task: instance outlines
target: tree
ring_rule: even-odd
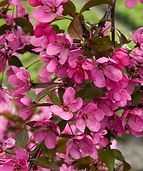
[[[131,169],[130,165],[126,162],[120,151],[112,148],[112,140],[127,134],[138,136],[143,136],[143,95],[142,97],[143,73],[142,69],[143,61],[143,28],[138,29],[132,34],[132,39],[128,39],[120,30],[116,28],[115,21],[116,0],[88,0],[78,13],[75,4],[69,0],[29,0],[28,2],[23,0],[2,0],[0,3],[0,17],[2,22],[0,28],[0,69],[1,77],[0,100],[0,122],[2,125],[0,129],[1,136],[0,165],[0,171],[10,171],[14,170],[21,171],[40,171],[44,170],[59,171],[96,170],[103,171],[107,170],[112,171],[121,169],[127,171]],[[84,12],[98,5],[104,5],[106,9],[105,13],[98,23],[90,23],[85,20]],[[28,67],[24,65],[22,58],[27,53],[31,54],[34,58],[39,57],[32,64],[27,60]],[[55,21],[63,22],[66,20],[70,21],[67,30],[61,30]],[[37,69],[37,66],[41,66],[41,70],[34,73],[39,76],[38,80],[32,78],[31,73],[31,67]],[[137,1],[126,0],[126,6],[130,8],[134,7]],[[29,8],[33,10],[32,15]],[[129,46],[132,41],[132,48]]]

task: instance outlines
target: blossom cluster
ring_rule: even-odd
[[[110,39],[110,30],[112,30],[109,23],[99,24],[95,27],[86,28],[86,21],[84,21],[83,15],[72,11],[74,5],[71,1],[65,0],[28,0],[29,4],[33,9],[33,18],[27,13],[22,0],[10,0],[0,6],[0,18],[3,18],[5,24],[0,27],[0,74],[5,76],[5,80],[0,84],[0,143],[0,171],[28,171],[32,170],[43,171],[57,170],[62,171],[76,171],[80,169],[86,170],[87,169],[103,171],[108,170],[108,164],[102,157],[106,149],[112,149],[112,142],[114,138],[123,136],[127,133],[136,136],[143,136],[143,99],[142,95],[143,87],[143,28],[137,29],[133,34],[130,41],[112,42]],[[27,67],[21,63],[22,54],[28,52],[38,57],[42,62],[42,66],[38,74],[38,82],[32,79],[29,68],[38,64],[33,63]],[[64,19],[68,15],[71,22],[68,30],[69,34],[64,32],[52,23]],[[137,2],[126,0],[126,5],[131,9]],[[134,45],[132,49],[127,44],[132,41]],[[88,163],[83,165],[85,159]],[[9,5],[13,10],[12,14]],[[82,29],[82,34],[79,33]],[[73,25],[75,23],[80,25]]]

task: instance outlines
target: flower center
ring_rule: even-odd
[[[64,111],[67,112],[70,110],[70,107],[66,105],[64,105],[63,108]]]
[[[48,8],[50,8],[46,11],[50,12],[49,11],[52,13],[56,13],[56,8],[53,6],[48,5]]]

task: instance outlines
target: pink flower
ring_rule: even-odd
[[[131,97],[127,90],[123,89],[119,90],[121,91],[114,91],[114,90],[109,92],[108,96],[111,100],[111,101],[120,107],[122,107],[126,106],[128,101],[131,101]]]
[[[45,66],[40,70],[39,75],[39,77],[40,81],[44,83],[44,82],[47,83],[51,81],[51,71],[50,73],[47,69],[47,66]]]
[[[64,164],[60,167],[60,171],[78,171],[71,166],[69,166],[69,167]]]
[[[92,140],[85,136],[78,136],[74,138],[72,138],[74,139],[70,141],[67,146],[67,153],[73,158],[77,160],[78,159],[84,157],[88,155],[92,155],[94,151],[94,146]]]
[[[29,155],[27,151],[24,149],[16,149],[16,157],[11,159],[7,159],[7,160],[4,164],[2,168],[0,168],[0,171],[10,171],[17,170],[24,171],[28,171],[28,159]]]
[[[3,142],[1,146],[0,144],[0,157],[5,157],[5,150],[9,149],[10,148],[14,147],[16,141],[14,140],[16,139],[10,138],[9,138]]]
[[[18,98],[17,97],[14,101],[16,106],[17,104],[18,109],[18,113],[21,118],[25,120],[32,116],[33,112],[31,108],[30,110],[29,106],[32,104],[32,100],[26,96],[19,95]]]
[[[96,60],[96,66],[93,68],[92,73],[92,78],[95,85],[100,88],[105,87],[107,83],[106,81],[109,80],[116,82],[120,81],[122,79],[122,75],[123,76],[121,71],[116,67],[115,66],[116,62],[112,59],[107,58],[103,57]]]
[[[18,6],[21,5],[21,4],[23,0],[9,0],[10,5]]]
[[[99,108],[104,112],[106,116],[112,116],[113,114],[114,106],[116,105],[112,105],[114,104],[106,97],[104,98],[103,96],[103,98],[96,100],[97,106]]]
[[[11,138],[8,138],[8,139],[4,141],[3,145],[4,149],[12,148],[15,144],[16,140],[15,142],[15,139]]]
[[[19,41],[19,37],[16,35],[12,33],[8,33],[10,34],[5,35],[5,38],[8,42],[8,44],[11,49],[11,50],[15,52],[17,49],[18,51],[19,46],[20,48],[20,43],[22,42]]]
[[[61,16],[63,12],[63,8],[62,4],[67,2],[67,0],[42,0],[43,6],[39,6],[34,12],[33,14],[34,18],[40,22],[47,23],[51,22],[52,21],[57,17],[60,17]]]
[[[78,129],[79,130],[84,133],[86,126],[88,127],[90,131],[97,132],[99,131],[101,127],[101,123],[100,122],[104,119],[104,115],[105,115],[103,111],[101,109],[97,108],[97,107],[94,103],[90,103],[88,104],[82,108],[78,115],[76,122],[76,125]]]
[[[133,108],[135,109],[124,111],[124,112],[121,119],[122,119],[122,123],[123,127],[127,130],[132,134],[135,136],[142,136],[143,134],[143,112],[142,108]]]
[[[48,38],[49,43],[55,42],[56,40],[56,33],[52,27],[51,27],[49,23],[39,23],[36,27],[34,31],[35,36],[39,38],[39,37],[46,36],[47,40]]]
[[[106,147],[108,145],[109,141],[105,136],[106,134],[107,136],[107,131],[105,130],[101,130],[98,132],[93,134],[93,140],[94,144],[99,145],[101,147]]]
[[[68,68],[68,66],[66,62],[64,65],[61,65],[59,62],[58,56],[50,56],[45,53],[46,52],[41,52],[40,54],[41,58],[46,64],[41,70],[39,75],[40,77],[40,80],[42,80],[41,77],[42,79],[43,77],[43,81],[50,80],[50,77],[54,72],[56,76],[62,78],[67,78],[68,76],[67,72]]]
[[[32,50],[36,52],[40,52],[46,49],[47,46],[49,42],[47,38],[48,37],[43,36],[38,38],[34,36],[31,36],[30,38],[30,42],[34,47]]]
[[[123,119],[116,114],[114,114],[114,115],[108,118],[107,125],[108,129],[115,134],[119,136],[123,136],[125,133],[125,129],[123,123]]]
[[[68,69],[68,74],[69,78],[73,78],[76,83],[82,83],[86,80],[91,79],[91,72],[92,70],[94,65],[94,61],[92,59],[88,59],[83,55],[83,51],[80,49],[77,49],[70,51],[68,59],[68,62],[70,67]]]
[[[112,58],[117,62],[117,66],[121,68],[122,69],[125,67],[130,65],[130,59],[128,53],[129,52],[125,50],[120,48],[121,49],[118,49],[113,53]]]
[[[41,0],[29,0],[29,4],[34,7],[41,5]]]
[[[56,124],[55,124],[51,121],[39,121],[34,125],[35,129],[36,127],[40,129],[39,130],[37,129],[38,130],[34,133],[34,137],[35,141],[39,143],[44,142],[46,146],[48,149],[52,149],[55,148],[57,140],[57,138],[60,133],[59,129]]]
[[[11,96],[8,94],[7,89],[1,87],[0,90],[0,104],[5,105],[7,105],[7,108],[10,102]]]
[[[27,70],[23,67],[17,68],[19,67],[14,66],[10,66],[12,67],[7,71],[8,79],[9,83],[15,86],[16,87],[12,89],[13,95],[18,96],[16,95],[23,94],[29,90],[30,86],[30,75]]]
[[[46,50],[47,55],[52,56],[57,55],[59,59],[59,63],[63,65],[67,60],[69,52],[70,52],[69,49],[72,44],[72,40],[67,34],[66,36],[62,34],[58,35],[56,43],[49,43]]]
[[[82,99],[79,97],[75,99],[75,93],[76,93],[74,89],[72,87],[68,87],[65,91],[64,95],[63,96],[63,104],[60,106],[56,105],[52,105],[50,108],[52,113],[56,115],[65,120],[69,120],[73,117],[73,113],[77,112],[81,107],[82,105]]]
[[[136,6],[134,5],[136,5],[138,0],[125,0],[126,5],[128,8],[132,8]],[[140,3],[143,3],[143,0],[139,0]]]
[[[135,42],[140,45],[143,43],[143,27],[138,28],[135,32],[134,30],[132,37],[134,42]]]

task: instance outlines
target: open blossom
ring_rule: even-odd
[[[50,56],[45,53],[46,52],[41,52],[40,55],[41,59],[45,62],[45,66],[41,69],[40,74],[39,73],[40,80],[44,81],[48,80],[47,81],[51,79],[50,77],[53,73],[58,77],[63,78],[67,78],[68,76],[67,72],[68,68],[69,67],[67,63],[66,63],[62,65],[59,62],[59,60],[58,55],[54,56]]]
[[[113,59],[105,58],[107,57],[103,57],[96,60],[96,65],[93,69],[92,71],[92,75],[93,79],[92,77],[94,83],[97,87],[101,88],[106,86],[108,80],[110,80],[116,82],[117,82],[121,80],[123,76],[121,71],[116,67],[115,68],[115,64],[117,64]]]
[[[110,131],[111,129],[111,132],[119,136],[123,136],[125,133],[125,129],[122,122],[123,122],[122,118],[118,116],[118,115],[114,113],[114,115],[108,118],[107,125],[107,127]]]
[[[69,35],[66,35],[66,36],[62,34],[59,34],[57,37],[57,41],[54,43],[49,43],[46,50],[47,55],[52,56],[57,55],[59,59],[59,63],[63,65],[66,61],[67,61],[69,52],[70,52],[69,49],[72,44],[72,40]]]
[[[16,106],[17,104],[18,108],[18,113],[21,118],[25,120],[26,119],[32,116],[33,112],[31,108],[30,110],[29,106],[32,104],[32,100],[26,96],[20,95],[19,94],[18,99],[17,97],[14,101]]]
[[[8,75],[8,79],[9,83],[15,86],[12,90],[13,94],[13,95],[17,96],[15,95],[23,94],[27,91],[29,90],[30,86],[30,75],[27,70],[23,67],[17,68],[19,67],[14,66],[10,66],[12,67],[8,70],[7,75]]]
[[[52,27],[51,27],[49,23],[38,23],[40,24],[36,25],[34,32],[34,35],[39,38],[39,37],[46,36],[46,37],[50,44],[51,43],[56,41],[56,36],[57,38],[56,33]]]
[[[57,17],[60,17],[61,16],[63,12],[63,8],[62,4],[68,1],[66,0],[41,0],[42,4],[42,6],[37,7],[37,9],[35,10],[33,14],[34,18],[40,22],[47,23],[51,22],[52,21]],[[37,3],[34,4],[35,3],[32,3],[36,6],[38,5],[38,0],[37,2],[36,0]]]
[[[125,50],[120,48],[121,49],[118,49],[113,53],[112,58],[113,59],[117,62],[117,66],[121,68],[122,69],[125,67],[130,65],[130,59],[128,53],[129,52]]]
[[[115,90],[109,91],[108,95],[107,95],[110,100],[111,98],[111,101],[117,105],[117,106],[122,107],[126,106],[128,101],[132,100],[131,99],[131,97],[128,91],[124,89],[119,90],[121,91],[113,91]]]
[[[143,134],[143,109],[141,108],[135,108],[133,109],[124,111],[124,112],[121,119],[122,119],[122,124],[125,130],[127,130],[132,134],[136,136],[142,136]]]
[[[13,147],[14,147],[16,141],[14,140],[16,139],[10,138],[9,138],[3,142],[1,146],[0,144],[0,157],[3,157],[5,154],[5,150],[9,149]]]
[[[28,171],[28,159],[29,155],[27,151],[25,149],[19,148],[15,150],[16,154],[16,157],[11,159],[7,159],[3,166],[0,168],[0,171],[10,171],[17,170],[24,171]]]
[[[73,116],[73,114],[79,110],[81,108],[82,104],[82,99],[80,97],[76,98],[75,97],[75,93],[76,93],[74,89],[72,87],[68,87],[65,91],[64,95],[63,96],[63,104],[60,106],[56,105],[52,105],[50,108],[52,113],[56,115],[65,120],[70,120]]]
[[[8,60],[10,56],[14,53],[20,48],[24,45],[23,44],[22,40],[19,39],[23,39],[23,35],[18,35],[22,33],[21,32],[17,30],[17,35],[14,31],[8,32],[5,34],[0,36],[0,65],[1,63],[0,68],[0,72],[2,72],[5,68]]]
[[[77,83],[82,83],[86,80],[91,79],[91,72],[93,68],[94,64],[94,60],[92,59],[85,59],[87,58],[83,55],[83,51],[80,49],[77,49],[70,51],[68,58],[68,62],[69,66],[68,71],[67,70],[69,78],[73,78],[73,80]]]
[[[107,135],[107,131],[105,130],[100,130],[99,132],[95,133],[94,133],[92,137],[93,137],[93,140],[94,144],[95,144],[101,147],[106,147],[107,146],[109,142],[107,138],[104,136]]]
[[[57,125],[51,121],[39,121],[34,125],[35,129],[36,127],[39,128],[44,128],[42,129],[37,130],[34,134],[34,138],[36,142],[40,143],[44,141],[45,144],[48,149],[52,149],[55,148],[58,137],[58,136],[60,133],[59,129]]]
[[[134,42],[135,42],[139,45],[141,45],[143,42],[143,27],[138,28],[136,31],[133,32],[132,38]]]
[[[100,122],[104,119],[104,115],[105,115],[103,111],[97,107],[94,103],[90,103],[88,104],[81,109],[79,113],[76,121],[76,125],[78,129],[82,132],[84,132],[87,125],[87,127],[88,127],[90,131],[97,132],[99,131],[101,127],[101,123]]]
[[[135,7],[136,3],[137,5],[138,0],[125,0],[126,5],[128,8],[132,8]],[[139,2],[143,4],[143,0],[139,0]]]
[[[67,152],[72,158],[77,159],[84,157],[88,155],[92,155],[94,151],[94,146],[92,140],[85,136],[77,136],[75,137],[68,143],[67,148]]]

